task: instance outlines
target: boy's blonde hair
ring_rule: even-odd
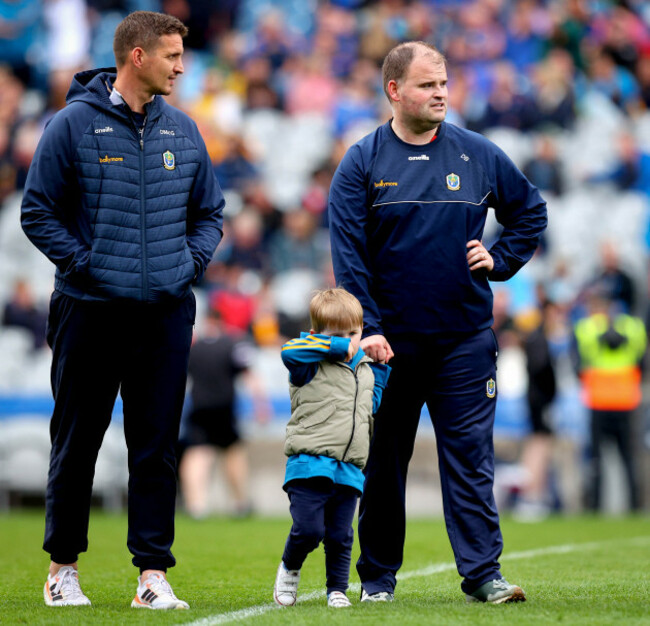
[[[342,288],[329,288],[315,293],[310,302],[310,319],[313,330],[319,332],[326,328],[339,329],[345,329],[363,325],[363,312],[362,305],[356,297]]]

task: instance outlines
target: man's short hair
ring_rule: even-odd
[[[362,306],[357,298],[343,288],[329,288],[315,293],[310,302],[310,319],[313,330],[319,332],[327,328],[344,330],[363,325],[363,311]]]
[[[139,47],[150,53],[156,49],[160,37],[164,35],[179,34],[182,38],[187,35],[188,29],[180,20],[173,16],[161,13],[148,11],[135,11],[123,19],[116,29],[114,37],[113,46],[116,63],[118,68],[125,64],[129,54],[134,48]]]
[[[416,53],[420,47],[425,54],[432,54],[439,58],[441,63],[446,64],[446,60],[443,54],[433,45],[423,41],[412,41],[399,44],[389,51],[384,60],[382,68],[383,89],[390,102],[391,101],[388,89],[388,83],[392,80],[398,82],[404,78]]]

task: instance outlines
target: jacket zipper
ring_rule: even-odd
[[[146,122],[146,115],[143,124],[141,128],[136,128],[139,135],[140,153],[140,211],[141,233],[142,267],[142,297],[145,303],[148,299],[148,283],[147,266],[148,258],[147,254],[146,229],[146,206],[144,145],[143,139]]]
[[[349,441],[341,458],[342,462],[346,462],[346,456],[351,446],[354,437],[356,425],[356,416],[357,400],[359,385],[358,376],[357,378],[356,370],[351,370],[355,380],[355,389],[353,410],[352,419],[352,428],[351,435]]]

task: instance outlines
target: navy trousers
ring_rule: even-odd
[[[496,339],[490,328],[460,341],[436,340],[423,336],[407,342],[388,339],[395,353],[391,361],[392,371],[376,418],[359,515],[359,537],[361,552],[357,567],[363,586],[368,593],[394,590],[397,572],[402,565],[405,534],[405,499],[407,475],[422,407],[426,403],[435,429],[445,522],[458,570],[463,579],[461,587],[468,594],[487,581],[500,576],[498,559],[502,550],[502,539],[493,492],[494,459],[493,430],[496,396]]]
[[[290,502],[290,510],[293,522],[289,536],[286,542],[282,559],[287,569],[296,570],[301,568],[308,554],[317,548],[321,541],[324,545],[326,564],[326,579],[327,593],[334,591],[346,592],[348,587],[352,547],[354,535],[352,523],[358,499],[358,491],[350,487],[335,484],[330,480],[322,478],[292,480],[286,487]]]
[[[96,460],[119,390],[123,400],[125,437],[128,450],[129,481],[128,490],[128,547],[133,555],[133,564],[141,569],[166,569],[176,564],[170,548],[173,542],[176,487],[176,446],[187,375],[188,359],[196,308],[193,294],[180,301],[153,304],[103,303],[79,301],[56,291],[52,296],[48,326],[48,341],[53,350],[51,377],[55,405],[50,427],[52,444],[46,499],[46,523],[44,548],[58,564],[76,562],[79,554],[87,550],[90,501]]]

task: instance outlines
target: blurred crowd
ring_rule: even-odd
[[[308,327],[307,303],[312,289],[333,284],[327,232],[327,199],[331,177],[346,148],[391,115],[381,82],[381,61],[388,50],[402,40],[423,40],[433,43],[446,55],[450,80],[448,121],[485,134],[502,146],[549,201],[549,230],[533,261],[509,283],[495,285],[495,325],[503,352],[502,395],[522,395],[528,383],[525,346],[532,334],[542,328],[557,379],[557,395],[576,393],[577,379],[571,359],[573,326],[585,313],[586,299],[596,285],[628,312],[647,319],[650,204],[650,4],[641,0],[169,0],[0,0],[0,229],[17,210],[26,173],[42,129],[52,114],[63,106],[72,75],[83,68],[113,66],[112,39],[115,26],[130,11],[143,9],[173,13],[190,27],[184,59],[185,74],[171,99],[198,122],[226,197],[225,237],[198,291],[205,310],[217,311],[227,332],[245,334],[260,351],[273,350]],[[32,277],[0,269],[0,295],[4,325],[21,325],[33,333],[34,350],[43,350],[42,321],[49,292]],[[486,240],[499,234],[496,222],[485,233]]]

